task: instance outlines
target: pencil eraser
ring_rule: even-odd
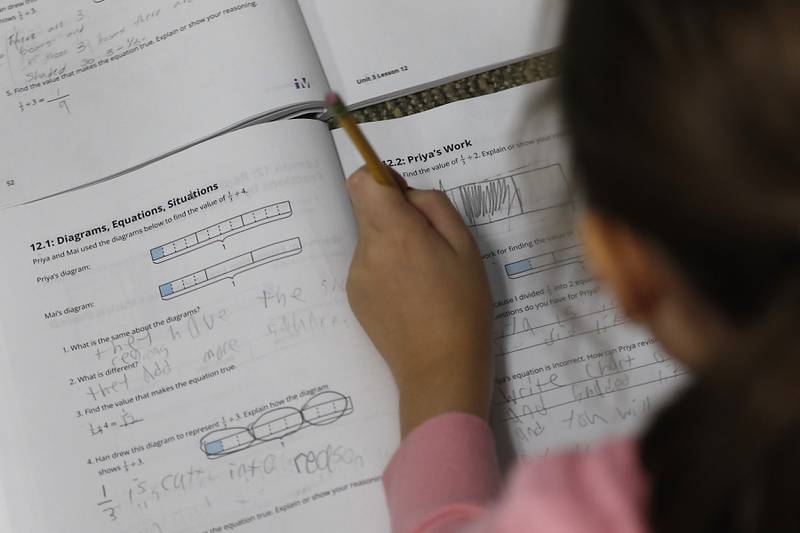
[[[340,104],[341,104],[341,100],[338,94],[334,92],[330,92],[325,96],[325,101],[326,105],[330,106],[334,106]]]

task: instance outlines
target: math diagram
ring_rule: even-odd
[[[246,427],[233,427],[212,431],[201,438],[199,446],[208,459],[216,459],[246,450],[252,447],[283,439],[300,431],[330,425],[353,413],[353,403],[351,398],[340,393],[332,391],[326,391],[313,396],[299,409],[291,407],[281,407],[269,410],[260,415],[256,420]]]
[[[302,253],[303,247],[300,237],[293,237],[256,248],[244,253],[182,276],[158,286],[159,295],[163,302],[177,298],[225,280],[234,280],[237,275]],[[269,224],[290,218],[294,213],[291,202],[283,201],[243,213],[150,249],[149,254],[151,261],[157,265],[179,258],[215,243],[220,243],[224,247],[227,239]]]
[[[301,253],[303,249],[299,236],[288,240],[267,245],[182,277],[159,286],[159,292],[162,300],[170,300],[195,291],[227,279],[233,280],[235,276],[248,271]]]
[[[566,267],[575,264],[584,264],[584,254],[582,246],[572,246],[539,255],[505,265],[505,271],[507,276],[511,279],[516,279]]]
[[[217,242],[223,243],[226,239],[269,223],[275,222],[291,217],[293,213],[292,206],[289,201],[274,204],[251,211],[223,221],[165,244],[156,247],[150,250],[151,260],[157,264],[176,258]]]
[[[535,169],[521,169],[506,176],[468,184],[447,190],[441,187],[455,206],[468,226],[475,228],[525,215],[573,205],[573,200],[568,181],[560,163]]]

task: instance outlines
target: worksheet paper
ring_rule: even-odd
[[[417,89],[435,85],[445,80],[483,71],[551,50],[558,46],[567,2],[563,0],[406,0],[402,2],[383,0],[299,0],[304,15],[331,87],[335,88],[349,104],[358,106]]]
[[[450,105],[407,118],[364,125],[365,134],[390,165],[407,178],[412,187],[445,190],[477,238],[491,282],[495,309],[493,353],[497,373],[494,385],[493,423],[505,460],[521,455],[545,455],[556,449],[582,449],[601,439],[637,433],[684,379],[685,370],[669,358],[649,333],[634,326],[592,276],[573,225],[579,198],[572,182],[567,136],[555,96],[557,82],[548,81]],[[364,164],[342,131],[333,132],[346,174]]]
[[[4,532],[13,533],[12,525],[7,505],[6,490],[3,485],[3,480],[8,479],[7,468],[4,461],[0,460],[0,531]],[[9,377],[4,374],[0,376],[0,402],[6,402],[11,400],[5,396],[9,389]],[[7,450],[9,446],[10,433],[11,427],[2,427],[0,430],[0,449]],[[4,339],[0,332],[0,357],[6,357],[7,351]]]
[[[114,175],[258,117],[268,117],[311,109],[321,110],[328,86],[296,0],[138,0],[134,2],[91,0],[0,0],[0,137],[0,207],[35,199]]]
[[[2,488],[0,488],[0,527],[2,531],[11,532],[13,531],[11,526],[10,517],[7,510]]]
[[[345,280],[357,234],[330,132],[322,122],[301,120],[254,126],[220,137],[117,179],[0,213],[3,274],[0,280],[1,322],[9,348],[0,355],[0,376],[7,380],[0,403],[8,443],[3,448],[3,486],[16,533],[160,533],[344,531],[362,533],[389,531],[380,475],[399,441],[396,391],[387,369],[346,305]]]

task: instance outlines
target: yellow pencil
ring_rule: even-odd
[[[341,99],[336,93],[329,93],[326,98],[326,104],[331,112],[337,119],[339,123],[346,132],[366,163],[368,170],[375,180],[381,185],[393,187],[399,189],[401,188],[386,165],[381,161]]]

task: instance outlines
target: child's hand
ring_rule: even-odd
[[[463,412],[487,418],[491,392],[492,367],[490,341],[491,331],[491,298],[486,275],[476,243],[461,218],[443,192],[409,190],[406,198],[397,190],[377,184],[365,170],[360,170],[349,179],[348,185],[359,227],[359,241],[350,270],[348,294],[353,311],[390,367],[399,388],[402,432],[404,436],[417,426],[435,416],[448,412]]]

